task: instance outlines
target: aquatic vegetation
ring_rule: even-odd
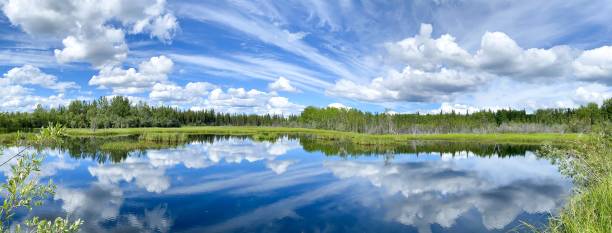
[[[608,126],[603,129],[595,133],[591,140],[576,142],[564,149],[559,149],[549,146],[543,148],[541,154],[549,157],[559,164],[562,172],[573,179],[576,190],[576,194],[571,199],[569,203],[562,211],[559,217],[552,219],[548,230],[553,233],[591,232],[595,233],[612,232],[612,132],[611,128]]]
[[[183,133],[173,133],[169,132],[159,133],[151,133],[147,132],[145,133],[144,133],[139,136],[139,140],[143,141],[158,142],[164,142],[173,143],[184,142],[188,140],[188,138],[187,134]]]
[[[272,142],[277,140],[280,136],[281,135],[277,133],[261,132],[262,133],[257,133],[253,135],[252,136],[253,139],[257,141],[270,141]]]

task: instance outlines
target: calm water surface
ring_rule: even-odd
[[[83,232],[420,232],[506,232],[510,230],[529,232],[521,225],[521,221],[540,226],[563,205],[571,189],[571,182],[563,177],[549,161],[537,158],[530,147],[521,147],[465,144],[426,144],[415,142],[400,148],[359,148],[346,144],[314,143],[306,139],[281,138],[273,142],[258,142],[247,138],[209,137],[204,140],[199,140],[169,148],[114,152],[96,149],[101,142],[77,142],[64,148],[46,149],[41,180],[52,178],[58,187],[56,194],[44,208],[35,210],[34,214],[45,216],[65,216],[78,217],[84,220]],[[9,154],[19,148],[9,148],[4,154]]]

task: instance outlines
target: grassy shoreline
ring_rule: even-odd
[[[300,128],[274,127],[212,126],[200,126],[196,127],[164,128],[127,128],[99,129],[94,132],[90,129],[68,129],[67,132],[70,136],[80,137],[97,136],[114,136],[137,135],[155,133],[211,134],[226,135],[235,135],[259,137],[272,137],[283,134],[298,135],[309,135],[318,139],[331,140],[348,140],[354,143],[361,144],[391,144],[414,140],[434,140],[457,141],[472,141],[498,143],[540,144],[547,143],[557,144],[572,141],[586,140],[589,136],[581,134],[532,133],[514,133],[492,134],[367,134],[327,130]]]

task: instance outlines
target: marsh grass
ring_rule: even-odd
[[[365,134],[326,130],[299,128],[273,127],[242,127],[220,126],[206,126],[202,127],[160,128],[131,128],[109,129],[101,129],[94,131],[87,129],[70,129],[67,131],[69,135],[78,137],[89,136],[116,136],[153,134],[180,133],[191,135],[192,134],[226,135],[243,136],[251,136],[255,139],[271,139],[280,135],[309,135],[324,140],[346,140],[356,144],[371,145],[378,145],[402,143],[414,140],[437,140],[460,141],[471,141],[505,143],[536,144],[550,143],[553,144],[562,144],[569,141],[579,141],[588,139],[588,135],[577,134],[539,133],[519,134],[515,133],[493,134]]]
[[[104,152],[114,152],[123,151],[127,152],[134,151],[150,149],[158,149],[169,148],[177,146],[179,144],[171,143],[167,143],[147,141],[109,141],[111,142],[106,142],[100,145],[99,149]]]
[[[559,217],[555,218],[550,221],[549,231],[552,233],[604,233],[612,232],[612,176],[609,175],[600,182],[583,190],[583,192],[579,193],[572,197],[569,203],[561,213]]]
[[[187,142],[188,140],[188,135],[184,133],[168,132],[161,133],[157,133],[145,132],[139,136],[139,140],[142,141],[157,142],[172,143],[176,143]]]
[[[576,142],[564,149],[560,149],[549,146],[543,148],[540,154],[548,157],[558,164],[562,173],[572,178],[575,186],[575,193],[563,209],[558,217],[551,218],[547,232],[556,233],[607,233],[612,232],[612,133],[610,127],[607,128],[593,134],[590,140],[580,142]]]
[[[267,141],[272,142],[276,141],[280,136],[281,138],[281,134],[277,133],[263,132],[259,133],[256,133],[252,135],[252,138],[256,141]]]

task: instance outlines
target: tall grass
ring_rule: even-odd
[[[565,209],[561,213],[559,217],[555,218],[550,221],[549,232],[554,233],[608,233],[612,232],[612,175],[604,178],[601,182],[597,183],[572,197]]]
[[[169,132],[165,133],[144,133],[139,136],[139,140],[144,141],[155,142],[174,143],[178,143],[185,142],[189,139],[188,138],[187,134],[183,133],[172,133]]]
[[[612,134],[609,126],[604,129],[595,133],[591,140],[581,142],[577,142],[564,149],[558,149],[550,147],[545,147],[542,151],[541,155],[548,156],[558,163],[562,172],[573,179],[575,186],[575,195],[571,197],[570,201],[563,209],[558,217],[551,219],[547,231],[553,233],[608,233],[612,232]]]

